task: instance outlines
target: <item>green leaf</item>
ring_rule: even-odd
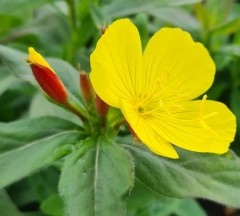
[[[193,215],[198,216],[207,216],[207,215],[204,211],[200,205],[196,200],[192,199],[182,199],[177,201],[177,207],[175,211],[175,215],[176,214],[180,216],[191,216]]]
[[[220,74],[218,75],[220,76],[215,77],[215,81],[212,86],[206,93],[207,96],[209,100],[220,100],[221,97],[224,93],[229,87],[230,83],[226,81],[228,80],[227,79],[224,75]]]
[[[54,2],[56,0],[36,0],[32,1],[26,0],[17,0],[13,1],[5,0],[1,0],[0,3],[0,13],[3,14],[13,14],[11,13],[18,14],[22,14],[24,10],[25,11],[28,10],[30,11],[35,8],[39,7],[45,4]]]
[[[90,10],[91,16],[94,22],[95,26],[99,28],[100,27],[105,27],[107,23],[111,22],[109,20],[109,19],[102,9],[102,8],[93,3],[90,6]]]
[[[55,149],[64,144],[74,144],[85,137],[81,127],[68,121],[59,118],[49,117],[44,117],[46,118],[31,119],[8,123],[0,123],[0,172],[5,174],[1,176],[0,183],[0,189],[22,178],[35,172],[41,168],[44,168],[48,166],[54,161],[52,156]]]
[[[24,216],[23,214],[19,212],[19,211],[13,202],[8,195],[4,190],[1,190],[0,193],[0,215],[3,216]]]
[[[136,26],[139,32],[142,44],[142,47],[145,48],[149,39],[148,24],[148,20],[149,16],[145,13],[140,13],[135,16],[134,23]]]
[[[41,208],[42,212],[48,215],[55,216],[64,216],[64,212],[63,203],[62,199],[58,196],[60,195],[53,195],[50,197],[41,204]]]
[[[56,117],[61,116],[61,118],[71,121],[77,124],[81,123],[80,122],[80,119],[76,116],[59,106],[46,99],[46,98],[43,94],[37,93],[33,98],[30,107],[29,114],[30,118],[33,118],[47,116],[54,116]],[[38,108],[41,107],[41,109]]]
[[[5,21],[3,22],[1,22],[0,25],[0,38],[2,38],[7,32],[13,30],[11,29],[17,26],[21,25],[21,19],[16,16],[14,16],[7,14],[0,14],[0,19]]]
[[[237,19],[234,19],[223,24],[217,27],[216,27],[210,31],[213,34],[217,34],[228,35],[233,33],[237,31],[240,27],[240,18],[235,18]]]
[[[219,53],[232,56],[240,57],[240,45],[236,44],[230,44],[228,45],[221,46],[218,50],[217,49],[218,53]]]
[[[125,215],[125,201],[133,185],[133,164],[131,155],[119,145],[117,145],[109,141],[105,138],[100,137],[98,141],[95,139],[89,139],[81,143],[80,147],[78,150],[67,157],[61,175],[59,189],[60,187],[60,193],[65,203],[66,211],[66,215],[73,216],[78,216],[80,211],[82,215],[95,216],[105,215],[103,216],[121,215]]]
[[[13,85],[17,80],[17,78],[11,75],[10,76],[4,77],[4,78],[0,80],[0,97],[9,87],[13,86]]]
[[[119,125],[123,124],[121,123],[125,121],[121,111],[119,111],[121,110],[113,107],[110,107],[108,114],[108,120],[111,127],[118,125]]]
[[[187,197],[195,197],[204,198],[235,207],[240,207],[240,201],[239,197],[240,191],[240,159],[229,155],[222,156],[210,154],[205,154],[195,153],[187,151],[179,150],[180,159],[174,160],[161,157],[154,154],[145,148],[137,145],[123,145],[131,152],[135,159],[135,170],[137,179],[151,189],[166,196],[182,198]]]
[[[166,0],[147,0],[149,1],[143,0],[136,0],[132,1],[124,0],[119,0],[117,1],[113,1],[109,4],[106,5],[103,9],[105,10],[105,14],[109,14],[109,17],[115,18],[127,16],[133,14],[135,14],[148,11],[154,9],[162,7],[178,6],[182,5],[191,4],[198,2],[200,2],[203,0],[170,0],[172,1]]]
[[[160,196],[147,188],[137,180],[136,180],[133,191],[131,193],[128,199],[127,208],[127,216],[158,216],[167,216],[171,215],[184,216],[206,216],[206,214],[199,204],[194,199],[184,198],[186,199],[170,198],[163,195]]]
[[[156,9],[149,11],[149,14],[167,23],[172,25],[189,31],[193,31],[198,32],[200,29],[200,25],[198,21],[192,16],[181,8],[160,8]]]

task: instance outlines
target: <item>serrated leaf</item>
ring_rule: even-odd
[[[161,157],[154,154],[145,148],[137,145],[123,145],[131,152],[135,159],[135,164],[136,178],[149,188],[160,194],[167,196],[180,198],[189,197],[197,197],[204,198],[235,207],[240,207],[240,201],[239,197],[240,191],[240,159],[229,155],[222,156],[210,154],[202,154],[179,150],[180,159],[174,160]]]
[[[0,189],[22,178],[50,165],[54,161],[52,156],[55,149],[60,146],[66,144],[73,144],[81,140],[85,135],[81,127],[68,121],[59,118],[49,117],[45,117],[43,118],[31,119],[8,123],[0,123],[0,173],[2,173],[0,180]]]
[[[60,193],[65,203],[66,211],[66,215],[71,216],[78,216],[81,211],[81,215],[96,216],[100,216],[125,215],[125,201],[127,196],[133,185],[133,165],[131,155],[120,146],[113,143],[104,138],[99,138],[99,140],[95,139],[90,139],[83,142],[78,150],[67,157],[61,175],[59,189],[60,187]]]

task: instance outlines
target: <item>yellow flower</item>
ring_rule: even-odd
[[[207,51],[202,44],[194,42],[188,33],[178,28],[163,28],[154,34],[148,43],[142,55],[142,51],[140,37],[137,29],[129,19],[120,19],[110,25],[103,36],[99,40],[96,48],[91,57],[91,70],[90,79],[95,90],[102,100],[114,107],[120,108],[125,118],[139,138],[145,144],[155,153],[167,157],[174,158],[178,158],[178,154],[171,144],[172,144],[191,151],[202,152],[210,152],[219,154],[227,152],[231,141],[233,141],[236,129],[236,120],[234,115],[223,103],[207,100],[205,95],[202,100],[192,100],[204,93],[212,84],[215,72],[215,65]]]

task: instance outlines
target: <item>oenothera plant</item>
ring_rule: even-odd
[[[215,72],[215,66],[209,54],[202,44],[194,42],[189,33],[177,28],[164,28],[155,33],[148,43],[143,53],[139,33],[129,19],[119,19],[109,26],[99,40],[90,58],[91,68],[90,77],[84,72],[79,73],[65,62],[50,59],[48,63],[34,48],[29,48],[29,56],[25,59],[48,101],[58,110],[57,105],[79,119],[67,120],[65,115],[51,117],[47,116],[0,124],[0,187],[4,187],[40,169],[59,161],[61,165],[61,174],[59,182],[59,192],[64,201],[66,215],[74,216],[83,215],[124,215],[126,211],[125,203],[134,185],[135,180],[160,195],[174,198],[193,197],[205,198],[235,207],[240,207],[240,159],[229,150],[229,145],[233,141],[236,129],[235,115],[222,103],[208,100],[206,94],[198,99],[212,84]],[[0,46],[0,56],[10,69],[21,77],[34,82],[29,71],[18,58],[21,54],[11,49]],[[128,127],[133,138],[124,135]],[[37,107],[41,110],[42,103]]]

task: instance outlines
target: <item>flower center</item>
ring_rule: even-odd
[[[152,89],[144,95],[140,97],[138,97],[140,98],[136,101],[135,106],[138,114],[144,117],[150,117],[148,116],[154,115],[159,112],[162,112],[163,110],[163,102],[160,96],[157,92],[152,91]]]
[[[144,111],[144,109],[141,105],[139,108],[138,106],[138,111],[139,113],[143,113]]]

